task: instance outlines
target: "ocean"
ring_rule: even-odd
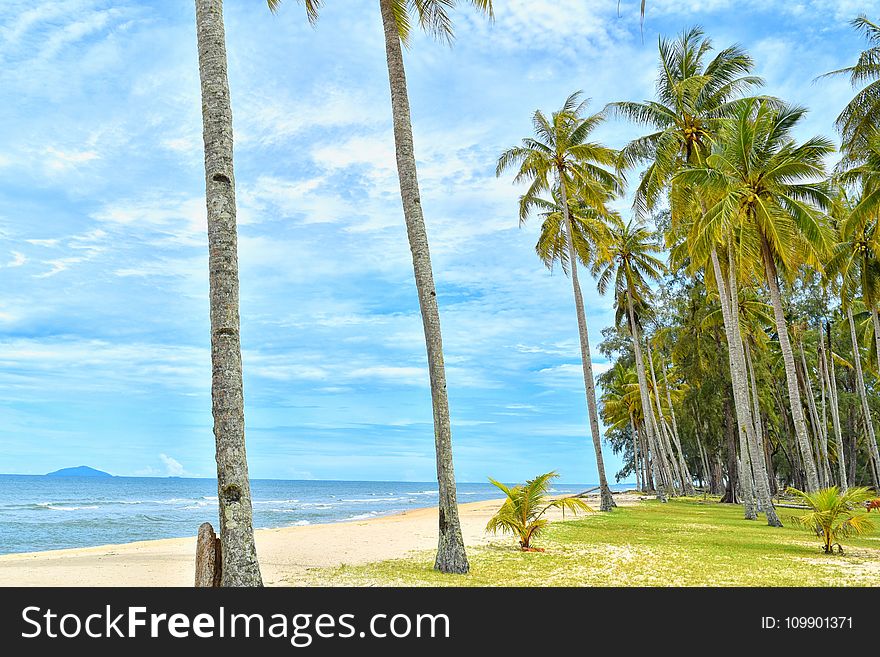
[[[195,535],[200,524],[208,520],[218,529],[216,481],[212,479],[115,477],[111,478],[0,475],[0,554],[83,547]],[[389,482],[252,480],[255,528],[269,528],[359,520],[437,504],[436,482]],[[461,483],[457,487],[459,503],[499,498],[502,493],[489,483]],[[594,484],[554,484],[552,493],[573,494],[592,488]],[[622,490],[632,486],[620,485],[611,488]]]

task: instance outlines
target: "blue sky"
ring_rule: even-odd
[[[193,3],[185,0],[5,0],[0,6],[0,472],[37,473],[84,463],[118,474],[210,476],[214,467],[211,427],[206,245],[199,92]],[[649,98],[655,76],[657,38],[700,23],[720,47],[739,41],[752,53],[771,93],[812,108],[799,136],[833,135],[833,118],[852,93],[844,80],[811,83],[817,74],[852,63],[863,44],[845,23],[862,10],[877,17],[878,1],[649,0],[642,45],[636,1],[602,0],[497,0],[494,25],[465,9],[457,14],[457,40],[453,49],[417,35],[406,55],[422,193],[438,288],[447,362],[457,475],[460,481],[517,480],[554,468],[569,482],[595,482],[570,285],[560,272],[550,274],[533,254],[538,222],[518,228],[516,202],[520,190],[493,175],[497,155],[529,134],[534,109],[554,110],[573,90],[583,89],[597,111],[608,101]],[[427,480],[434,478],[433,439],[424,347],[395,173],[384,45],[375,1],[329,2],[316,29],[292,0],[274,17],[260,0],[226,0],[226,24],[235,130],[247,432],[252,477]],[[613,318],[610,302],[583,278],[596,373],[608,367],[595,348]],[[614,121],[601,127],[597,137],[619,148],[640,129]],[[606,446],[609,477],[620,466]]]

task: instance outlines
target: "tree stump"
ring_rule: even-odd
[[[195,570],[195,587],[220,587],[221,583],[222,569],[221,544],[211,524],[206,522],[199,527],[197,540]]]

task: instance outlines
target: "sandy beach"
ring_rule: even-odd
[[[402,557],[414,551],[435,549],[437,537],[437,508],[422,508],[362,521],[258,530],[256,534],[257,546],[264,582],[267,586],[289,586],[305,583],[307,573],[312,569],[361,564]],[[193,586],[195,537],[170,539],[32,553],[0,555],[0,586]],[[500,505],[501,500],[490,500],[459,505],[465,543],[471,547],[498,541],[512,541],[510,537],[494,536],[484,533],[486,522]],[[636,504],[638,495],[626,493],[613,496],[620,506]],[[584,500],[593,508],[598,508],[599,498],[591,495]],[[554,521],[562,521],[561,514],[555,510],[547,515]]]

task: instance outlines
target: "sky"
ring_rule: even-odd
[[[0,5],[0,472],[34,474],[82,464],[131,476],[211,476],[214,470],[210,388],[207,253],[199,87],[193,3],[185,0],[4,0]],[[405,54],[420,180],[441,313],[458,481],[519,480],[556,468],[567,483],[598,481],[589,434],[571,285],[561,271],[548,272],[533,252],[540,220],[519,227],[513,175],[494,177],[498,154],[529,135],[534,110],[553,111],[571,92],[582,89],[596,112],[611,101],[650,99],[656,78],[657,40],[699,23],[719,48],[738,41],[753,55],[767,92],[811,108],[796,136],[834,135],[833,119],[853,93],[845,79],[814,82],[815,76],[853,62],[865,44],[846,23],[861,11],[877,18],[880,2],[864,0],[648,0],[642,42],[636,1],[598,0],[497,0],[494,24],[465,7],[455,14],[457,37],[453,48],[417,34]],[[431,481],[435,475],[431,408],[424,344],[396,177],[384,45],[376,1],[329,1],[314,28],[294,0],[273,16],[261,0],[227,0],[225,13],[235,137],[246,425],[250,474],[255,478]],[[610,366],[597,349],[602,329],[613,324],[612,299],[600,296],[586,271],[582,278],[596,376]],[[617,149],[644,130],[616,119],[599,127],[596,138]],[[621,461],[604,445],[611,481]]]

